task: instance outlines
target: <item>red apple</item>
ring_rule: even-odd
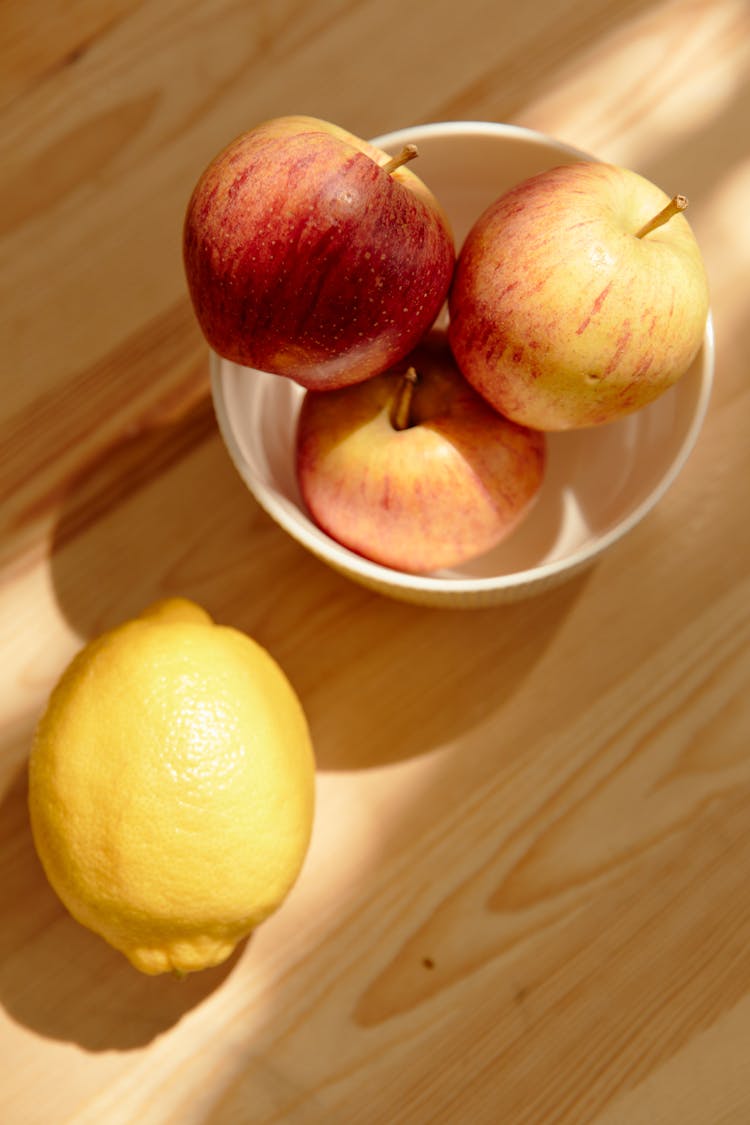
[[[459,374],[444,339],[433,333],[397,368],[354,386],[327,392],[308,391],[302,403],[296,438],[296,465],[301,494],[313,519],[329,536],[372,561],[407,572],[422,573],[459,565],[496,545],[518,525],[534,501],[544,476],[545,436],[507,420],[487,405]]]
[[[460,254],[451,291],[449,340],[460,369],[473,386],[499,411],[521,423],[549,431],[601,424],[643,407],[677,381],[689,367],[703,340],[708,309],[708,289],[700,251],[686,218],[677,212],[688,202],[679,196],[672,203],[662,190],[633,171],[602,163],[581,162],[551,169],[518,184],[489,207],[470,230]]]
[[[184,229],[184,263],[189,290],[200,327],[212,348],[227,360],[292,378],[306,387],[327,389],[357,382],[382,371],[407,354],[430,327],[446,298],[455,259],[450,223],[432,194],[412,171],[385,153],[335,125],[309,117],[283,117],[264,123],[238,138],[212,161],[198,182],[188,205]],[[417,152],[403,152],[404,162]]]

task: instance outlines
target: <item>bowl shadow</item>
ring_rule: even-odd
[[[224,449],[208,398],[189,408],[184,417],[111,448],[72,482],[61,504],[51,546],[50,569],[58,604],[72,626],[85,640],[136,612],[155,598],[177,593],[199,601],[217,621],[247,631],[277,659],[298,691],[312,728],[319,769],[362,768],[424,753],[482,721],[508,699],[539,659],[585,586],[585,574],[521,602],[464,610],[410,605],[375,593],[342,576],[304,550],[262,510],[244,486]],[[450,680],[452,701],[460,694],[461,706],[446,702],[445,684]]]

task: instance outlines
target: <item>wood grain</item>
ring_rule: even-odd
[[[0,1118],[3,1123],[382,1123],[740,1125],[750,1120],[750,659],[750,535],[747,512],[750,329],[747,325],[750,21],[744,0],[574,0],[570,3],[331,0],[236,3],[231,0],[6,1],[0,13],[0,296],[5,370],[0,416],[0,887]],[[196,176],[218,147],[259,119],[288,111],[319,114],[367,136],[419,121],[482,117],[532,126],[686,193],[710,273],[718,374],[706,426],[683,474],[653,514],[593,569],[531,601],[479,612],[437,611],[393,603],[352,585],[300,550],[256,507],[228,461],[212,416],[205,349],[186,298],[180,252],[182,214]],[[318,754],[318,809],[312,850],[293,896],[224,967],[181,982],[146,978],[68,917],[47,885],[33,850],[26,809],[26,762],[31,733],[51,686],[80,643],[166,593],[183,593],[268,646],[300,690]]]

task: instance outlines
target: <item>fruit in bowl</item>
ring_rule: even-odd
[[[641,408],[658,397],[686,372],[703,342],[708,310],[708,288],[699,246],[682,212],[688,201],[679,195],[670,200],[661,189],[631,170],[597,162],[584,161],[549,168],[517,184],[492,203],[474,223],[461,249],[450,294],[449,342],[465,378],[497,409],[517,421],[546,431],[604,424]]]
[[[449,221],[434,195],[406,165],[417,153],[413,144],[394,157],[333,124],[309,117],[291,115],[260,124],[235,140],[212,160],[196,184],[186,211],[183,240],[185,273],[197,320],[210,346],[223,357],[249,367],[289,377],[306,387],[326,389],[357,382],[388,368],[411,350],[432,324],[445,299],[456,257]]]
[[[296,434],[296,470],[302,497],[316,524],[339,543],[373,561],[408,573],[424,573],[458,565],[496,546],[514,530],[531,509],[544,475],[545,435],[509,421],[490,407],[468,384],[457,369],[443,336],[436,332],[422,342],[401,365],[366,381],[334,391],[308,391],[301,405]]]
[[[217,418],[229,455],[257,501],[292,539],[334,568],[377,592],[421,604],[459,606],[495,604],[529,595],[567,578],[589,564],[637,524],[653,508],[679,474],[699,434],[710,396],[714,359],[711,317],[703,327],[702,346],[678,383],[642,408],[616,417],[606,425],[592,425],[545,434],[546,454],[543,486],[528,513],[497,546],[463,563],[420,574],[376,563],[341,544],[314,522],[301,494],[295,462],[297,422],[304,391],[298,383],[243,366],[211,350],[212,388]],[[408,144],[418,145],[420,176],[443,206],[460,245],[485,209],[521,182],[555,167],[593,161],[590,156],[534,131],[492,122],[442,122],[408,128],[372,140],[374,148],[397,158]],[[661,238],[674,219],[658,230],[641,239]],[[402,376],[407,367],[399,360],[394,369]],[[414,438],[408,429],[395,437]]]

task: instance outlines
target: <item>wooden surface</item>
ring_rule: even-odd
[[[143,0],[5,0],[0,9],[0,315],[2,319],[0,677],[0,1120],[6,1125],[41,1123],[564,1123],[707,1125],[750,1122],[750,698],[748,358],[750,33],[746,0],[577,0],[520,5],[509,0]],[[262,118],[286,112],[314,113],[368,136],[418,121],[475,118],[521,123],[633,168],[691,199],[691,217],[709,268],[718,347],[716,384],[705,428],[684,473],[654,513],[590,572],[534,600],[488,611],[437,611],[399,605],[355,587],[306,555],[257,509],[224,454],[210,407],[206,351],[187,303],[180,256],[181,215],[198,172],[223,143]],[[67,916],[44,881],[31,844],[24,797],[30,733],[56,676],[85,640],[165,593],[184,593],[266,644],[294,680],[311,721],[319,761],[317,829],[303,876],[284,908],[224,968],[179,981],[145,978]]]

